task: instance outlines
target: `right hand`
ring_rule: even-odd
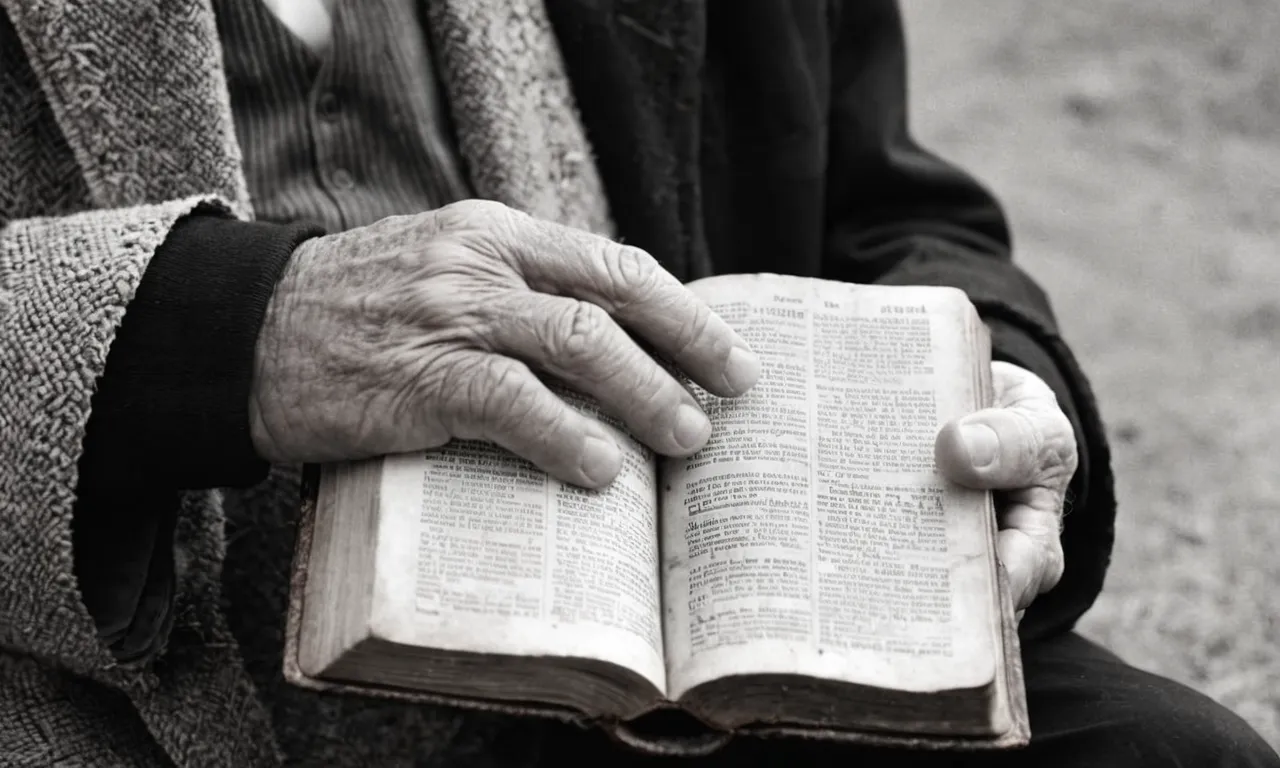
[[[257,344],[250,410],[252,440],[260,456],[275,463],[324,462],[435,448],[455,438],[492,440],[564,481],[591,488],[606,486],[620,471],[622,454],[607,430],[554,395],[529,367],[553,376],[592,397],[656,452],[677,457],[698,451],[707,441],[711,426],[690,393],[617,324],[628,327],[710,393],[737,397],[756,383],[761,364],[739,336],[646,252],[582,231],[539,220],[494,202],[470,200],[418,215],[389,218],[358,229],[306,241],[298,247],[273,295]]]

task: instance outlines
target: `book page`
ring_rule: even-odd
[[[625,460],[618,479],[603,491],[590,491],[556,481],[532,465],[489,443],[457,440],[442,450],[388,457],[382,483],[383,502],[378,540],[374,618],[375,632],[396,643],[485,653],[593,658],[627,667],[666,691],[660,619],[656,519],[655,465],[652,453],[620,429],[617,421],[600,417],[621,446]],[[587,401],[561,388],[556,390],[582,411],[600,415]]]
[[[933,456],[935,434],[946,421],[974,410],[976,317],[963,293],[953,289],[862,286],[773,275],[712,277],[692,285],[762,356],[762,381],[745,397],[723,401],[694,388],[714,423],[709,445],[689,459],[662,463],[662,533],[668,681],[672,698],[700,683],[730,674],[798,674],[903,690],[923,691],[983,684],[995,675],[997,621],[989,496],[950,484],[936,472]]]

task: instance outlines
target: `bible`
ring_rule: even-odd
[[[551,717],[602,727],[624,743],[657,754],[705,754],[740,734],[804,737],[922,748],[1005,748],[1026,744],[1029,732],[1014,611],[995,552],[996,522],[992,494],[952,485],[936,470],[933,442],[942,424],[990,404],[990,340],[985,326],[963,291],[944,287],[855,285],[813,278],[760,274],[715,276],[688,284],[761,356],[761,381],[743,397],[722,400],[688,383],[714,426],[707,446],[688,458],[656,457],[587,399],[559,389],[575,406],[598,416],[614,434],[626,457],[617,481],[597,492],[558,482],[517,457],[487,443],[457,440],[441,449],[310,468],[306,476],[286,633],[285,676],[296,686]]]

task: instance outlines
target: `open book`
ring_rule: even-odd
[[[323,467],[305,497],[294,573],[285,667],[290,681],[309,687],[563,717],[598,724],[638,748],[660,753],[705,753],[736,733],[787,734],[865,742],[972,748],[1021,745],[1029,736],[1013,611],[996,558],[993,498],[946,482],[935,469],[933,441],[943,423],[989,404],[990,347],[986,329],[963,292],[950,288],[865,286],[777,275],[730,275],[690,284],[762,356],[762,380],[745,397],[722,400],[690,385],[714,424],[709,445],[688,459],[658,458],[606,418],[626,456],[621,475],[609,488],[594,492],[556,482],[526,462],[488,444],[460,441],[440,450]]]

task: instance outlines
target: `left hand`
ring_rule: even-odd
[[[949,422],[938,434],[934,449],[940,472],[953,481],[971,488],[1003,491],[997,495],[998,528],[997,553],[1007,573],[1016,609],[1021,612],[1038,596],[1055,587],[1064,572],[1064,556],[1060,538],[1065,491],[1077,467],[1077,446],[1073,430],[1049,386],[1035,374],[1009,363],[992,362],[995,406]]]

